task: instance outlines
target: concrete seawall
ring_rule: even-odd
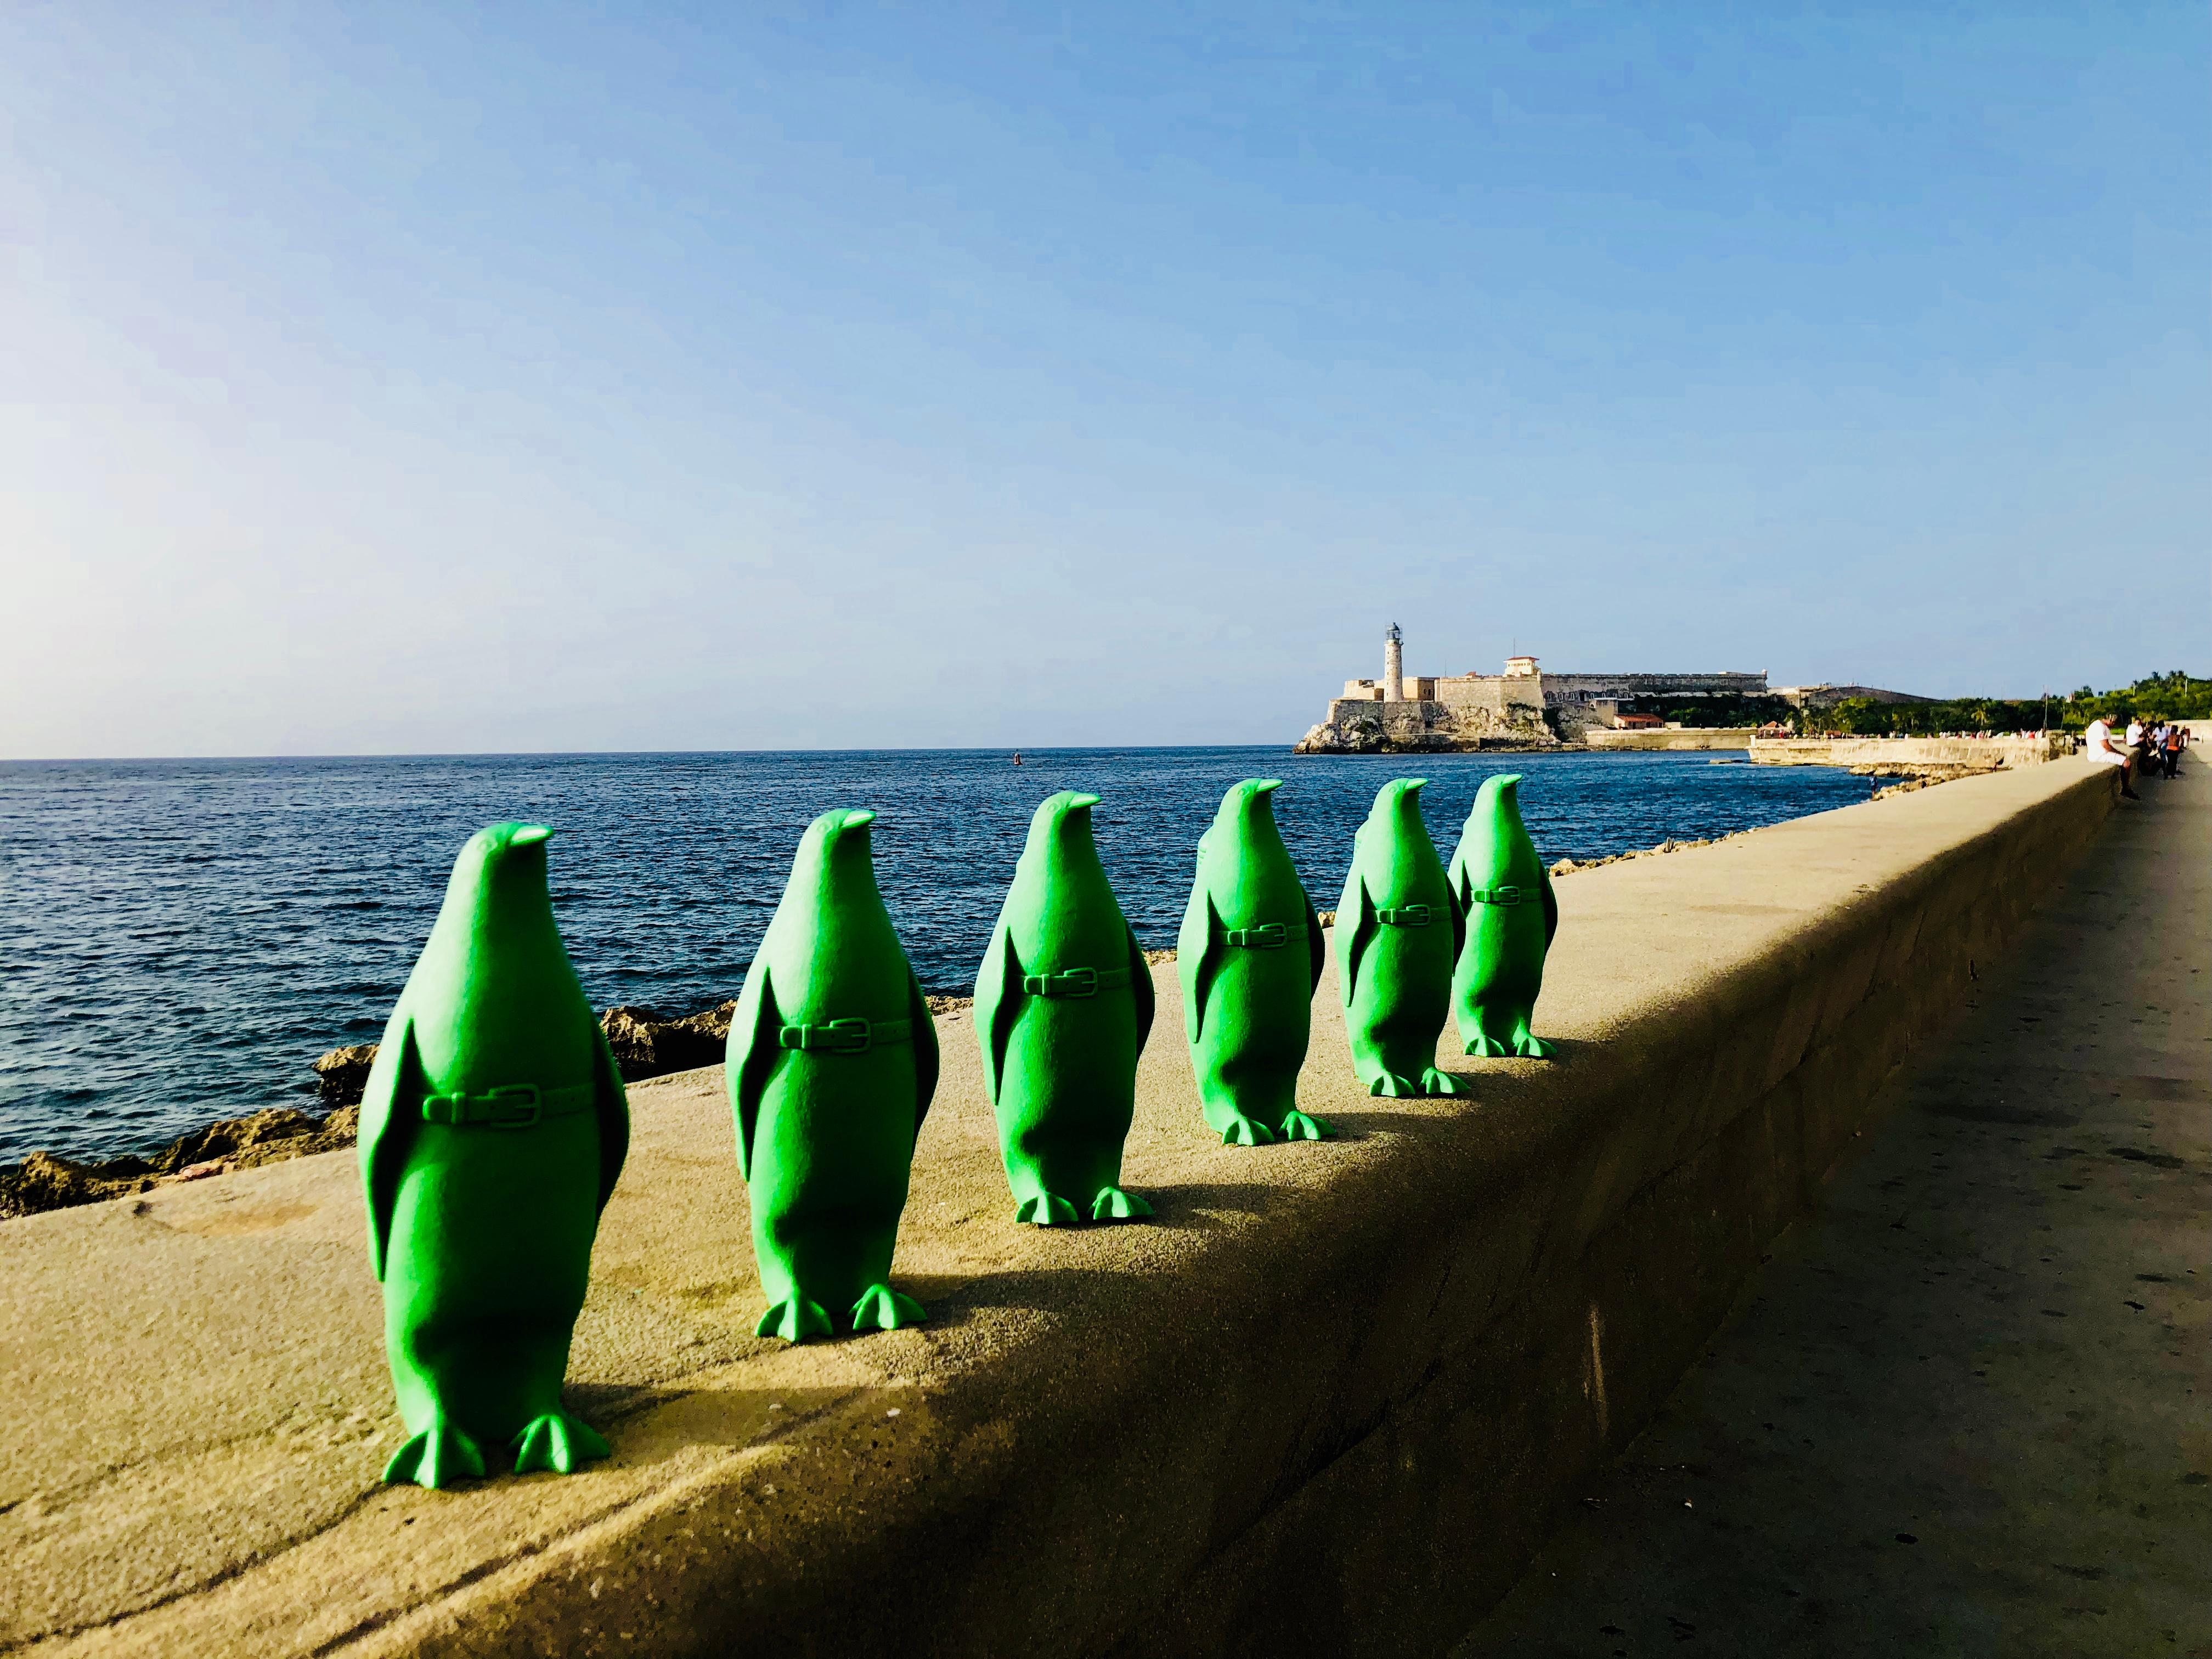
[[[1474,1079],[1473,1103],[1370,1101],[1351,1075],[1332,977],[1321,988],[1304,1103],[1340,1122],[1340,1142],[1246,1152],[1210,1145],[1194,1099],[1169,966],[1124,1178],[1157,1202],[1158,1224],[1051,1237],[1012,1226],[967,1018],[941,1020],[946,1076],[920,1146],[896,1276],[935,1316],[927,1328],[788,1351],[749,1335],[759,1304],[718,1073],[688,1073],[634,1086],[634,1157],[608,1212],[571,1370],[574,1407],[608,1430],[617,1456],[584,1476],[501,1479],[446,1494],[380,1487],[375,1473],[397,1441],[350,1158],[323,1157],[0,1226],[0,1386],[12,1431],[0,1441],[0,1648],[111,1653],[716,1653],[750,1640],[783,1654],[1420,1653],[1445,1648],[1513,1580],[1571,1483],[1636,1432],[1725,1311],[1736,1286],[1867,1118],[1877,1082],[1936,1024],[2111,810],[2111,775],[2069,761],[1865,805],[1561,882],[1562,929],[1538,1024],[1561,1045],[1557,1063],[1442,1061]]]
[[[1585,730],[1580,739],[1595,750],[1662,751],[1749,749],[1754,728],[1651,729],[1616,730],[1593,726]]]
[[[1748,743],[1751,760],[1759,764],[1782,765],[1923,767],[1995,770],[2038,765],[2073,753],[2073,738],[2055,733],[2039,738],[1759,738]]]

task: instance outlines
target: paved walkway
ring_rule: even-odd
[[[2005,961],[1986,971],[1959,1026],[1902,1070],[1887,1090],[1893,1115],[1823,1192],[1819,1214],[1791,1232],[1650,1430],[1604,1475],[1513,1592],[1459,1647],[1454,1659],[1645,1656],[2196,1655],[2212,1659],[2212,767],[2192,758],[2175,781],[2146,781]]]

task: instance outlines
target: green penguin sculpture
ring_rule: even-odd
[[[1111,888],[1094,844],[1091,815],[1097,795],[1062,791],[1038,806],[975,982],[974,1019],[1018,1222],[1045,1225],[1139,1218],[1152,1214],[1150,1204],[1120,1187],[1123,1145],[1133,1121],[1136,1066],[1156,1012],[1151,972]]]
[[[625,1160],[629,1127],[624,1086],[558,933],[547,888],[546,827],[507,822],[477,832],[462,848],[431,933],[392,1014],[363,1091],[358,1141],[373,1270],[384,1288],[387,1358],[409,1438],[384,1469],[385,1481],[436,1487],[483,1473],[486,1443],[510,1445],[516,1471],[571,1472],[584,1460],[608,1455],[606,1441],[560,1407],[573,1327],[584,1301],[598,1220]]]
[[[1282,781],[1260,778],[1232,785],[1199,843],[1194,885],[1178,933],[1178,969],[1183,993],[1187,1036],[1206,1119],[1227,1144],[1247,1146],[1325,1138],[1334,1133],[1328,1122],[1296,1109],[1296,1085],[1310,1039],[1312,999],[1326,961],[1326,938],[1280,836],[1270,799]]]
[[[1540,988],[1545,957],[1558,926],[1558,908],[1550,878],[1522,819],[1516,794],[1521,775],[1492,775],[1480,788],[1448,871],[1451,890],[1465,917],[1465,935],[1454,972],[1451,988],[1461,1035],[1468,1054],[1549,1058],[1553,1046],[1531,1034],[1530,1019]]]
[[[1359,830],[1333,932],[1353,1067],[1372,1095],[1398,1098],[1459,1094],[1459,1081],[1434,1066],[1438,1037],[1451,1013],[1453,971],[1465,930],[1463,916],[1423,820],[1419,799],[1425,779],[1398,779],[1384,785]]]
[[[921,1323],[925,1310],[887,1282],[916,1139],[939,1080],[939,1054],[932,1017],[885,908],[873,873],[869,811],[836,809],[816,818],[803,835],[786,888],[742,988],[728,1036],[726,1070],[741,1170],[750,1190],[753,1245],[768,1307],[755,1332],[794,1342],[835,1334],[830,1310],[854,1333]]]

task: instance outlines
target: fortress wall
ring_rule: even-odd
[[[1653,673],[1599,674],[1546,674],[1542,676],[1547,702],[1587,701],[1593,698],[1692,694],[1766,695],[1768,688],[1765,673],[1660,674]]]
[[[1250,1150],[1215,1145],[1197,1114],[1174,963],[1164,964],[1123,1179],[1158,1206],[1153,1224],[1048,1233],[1012,1226],[969,1018],[940,1019],[945,1080],[921,1138],[896,1277],[932,1310],[926,1328],[790,1351],[749,1334],[761,1303],[717,1070],[633,1085],[633,1156],[606,1213],[571,1368],[571,1406],[607,1431],[616,1457],[576,1477],[504,1478],[441,1493],[379,1486],[375,1473],[398,1442],[352,1155],[321,1156],[0,1224],[0,1376],[14,1431],[0,1440],[0,1645],[46,1656],[662,1654],[1127,1656],[1441,1653],[1509,1583],[1591,1468],[1632,1438],[1719,1322],[1763,1249],[1869,1121],[1872,1092],[2096,836],[2113,799],[2111,775],[2071,761],[1968,780],[1567,878],[1538,1026],[1560,1045],[1556,1062],[1441,1060],[1474,1089],[1469,1101],[1373,1101],[1351,1073],[1332,967],[1318,994],[1301,1103],[1339,1123],[1334,1143]]]

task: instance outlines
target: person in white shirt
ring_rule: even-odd
[[[2139,748],[2142,743],[2145,729],[2143,723],[2137,720],[2130,721],[2126,729],[2125,740],[2126,747]]]
[[[2125,750],[2113,744],[2110,723],[2101,717],[2091,720],[2084,733],[2084,746],[2087,757],[2094,763],[2119,768],[2122,797],[2130,799],[2140,799],[2131,787],[2130,762]]]

